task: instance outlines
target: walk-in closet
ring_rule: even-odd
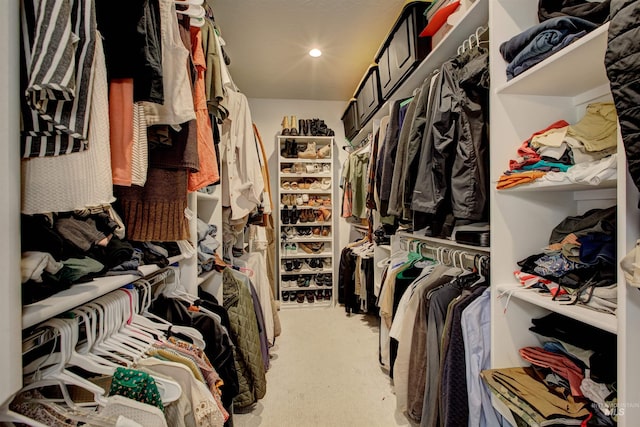
[[[0,307],[0,426],[441,427],[637,426],[640,413],[639,336],[640,309],[640,0],[322,0],[317,2],[188,0],[22,0],[5,4],[0,19],[0,181],[0,264],[3,274]]]

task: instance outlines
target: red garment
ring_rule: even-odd
[[[200,27],[190,27],[192,46],[192,56],[194,65],[197,71],[197,78],[194,87],[194,108],[196,116],[197,132],[197,141],[199,164],[199,172],[189,172],[188,191],[195,191],[214,183],[218,182],[220,178],[219,173],[214,145],[212,127],[208,111],[206,96],[205,82],[206,60],[202,45],[202,37]]]
[[[519,353],[524,360],[533,364],[533,365],[551,369],[555,373],[568,380],[570,385],[572,396],[577,397],[582,397],[583,395],[580,389],[580,385],[584,377],[582,370],[572,361],[567,357],[561,354],[553,353],[545,350],[539,347],[526,347],[519,350]]]
[[[560,120],[543,129],[534,133],[526,140],[520,146],[517,151],[519,158],[515,160],[510,160],[509,165],[510,170],[519,169],[526,165],[533,164],[541,160],[541,158],[535,149],[530,146],[530,143],[533,137],[544,133],[552,129],[560,128],[569,126],[569,123],[563,120]]]

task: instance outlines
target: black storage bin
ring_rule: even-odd
[[[341,119],[343,123],[344,128],[345,136],[348,140],[352,140],[356,136],[360,130],[357,108],[357,100],[354,98],[352,98]]]
[[[406,5],[385,41],[375,59],[379,67],[380,88],[382,99],[387,100],[392,93],[409,74],[430,52],[430,38],[419,37],[427,22],[424,12],[430,3],[418,1]]]
[[[377,65],[371,65],[364,76],[355,93],[358,124],[361,128],[370,119],[380,106],[381,102],[379,81]]]

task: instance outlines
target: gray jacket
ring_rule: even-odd
[[[457,219],[480,220],[487,216],[488,186],[488,134],[487,130],[488,98],[488,53],[483,49],[474,49],[443,64],[433,90],[434,102],[431,114],[431,121],[427,125],[420,153],[419,169],[411,205],[413,210],[442,217],[451,212]]]

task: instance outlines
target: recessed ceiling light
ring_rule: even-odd
[[[323,54],[322,53],[319,49],[314,48],[309,51],[309,55],[313,57],[319,57]]]

